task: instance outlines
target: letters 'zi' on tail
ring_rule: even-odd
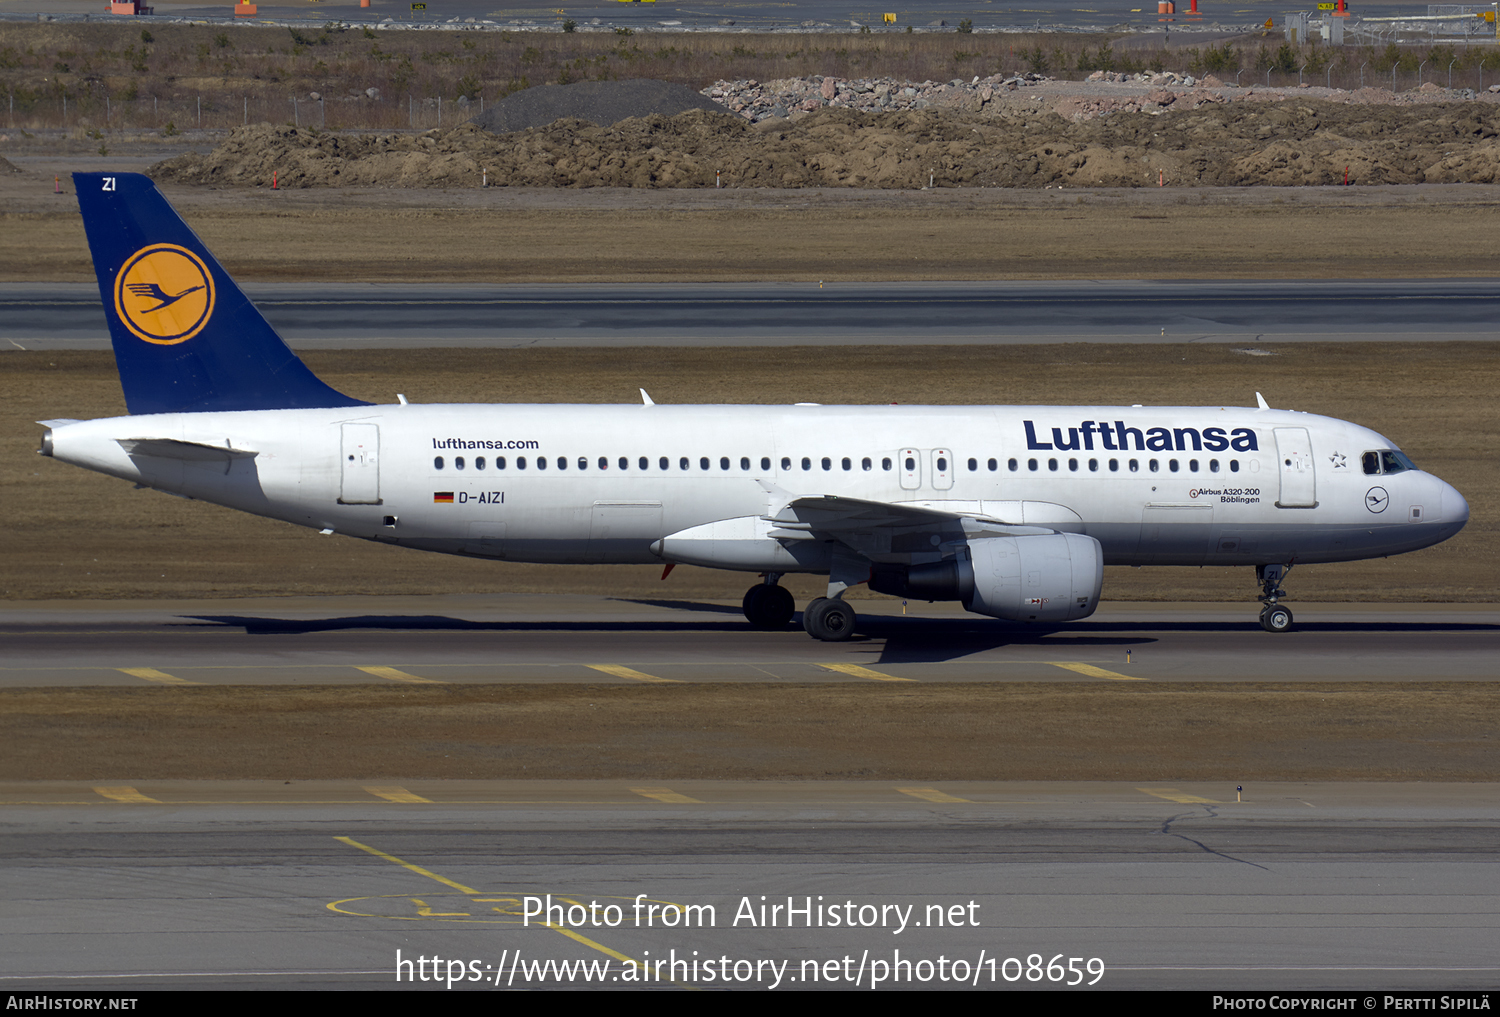
[[[258,311],[147,176],[137,174],[78,173],[73,176],[127,405],[131,414],[338,407],[368,405],[329,388],[304,365]]]

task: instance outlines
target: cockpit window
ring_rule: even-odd
[[[1365,452],[1362,457],[1363,472],[1367,475],[1393,474],[1417,469],[1413,462],[1402,452],[1392,449]]]

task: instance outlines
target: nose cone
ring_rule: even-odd
[[[1469,521],[1469,507],[1465,498],[1455,488],[1443,482],[1442,489],[1442,522],[1447,526],[1452,526],[1452,533],[1457,533]]]

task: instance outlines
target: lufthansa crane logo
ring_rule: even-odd
[[[197,255],[177,245],[156,244],[141,249],[129,257],[116,277],[113,302],[119,318],[134,335],[152,344],[171,345],[185,342],[199,333],[209,320],[215,303],[215,290],[212,276],[204,262]]]

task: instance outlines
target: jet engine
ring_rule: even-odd
[[[912,566],[875,565],[869,583],[871,590],[913,599],[961,601],[968,611],[1008,620],[1051,623],[1084,619],[1097,609],[1103,580],[1103,556],[1101,544],[1091,536],[1069,533],[990,537],[972,540],[967,544],[968,555]]]

